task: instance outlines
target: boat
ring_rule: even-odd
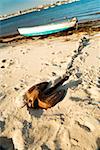
[[[41,25],[32,27],[26,27],[18,28],[18,31],[20,34],[21,35],[29,37],[30,36],[37,36],[46,35],[59,32],[70,28],[75,27],[75,26],[77,23],[78,22],[76,17],[69,19],[67,19],[62,21],[58,21],[50,23],[45,25]]]

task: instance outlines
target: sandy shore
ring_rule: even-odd
[[[46,38],[34,40],[32,39],[23,39],[5,42],[0,43],[0,107],[0,136],[0,146],[6,148],[22,150],[86,150],[100,150],[100,31],[96,31],[92,32],[83,31],[67,35],[59,36],[49,36]],[[37,110],[31,109],[29,112],[26,106],[22,108],[21,107],[23,104],[23,99],[22,97],[24,93],[30,86],[43,81],[53,81],[60,76],[61,76],[67,71],[73,59],[72,67],[73,71],[68,81],[64,82],[64,87],[66,91],[66,95],[62,101],[57,104],[53,107],[47,110]],[[80,53],[78,53],[76,58],[76,53],[80,43],[84,36],[88,41]]]

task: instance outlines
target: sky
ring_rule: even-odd
[[[14,12],[17,12],[19,10],[24,10],[25,9],[34,7],[39,5],[53,3],[59,0],[1,0],[0,1],[0,15],[7,14]],[[60,0],[61,1],[63,0]]]

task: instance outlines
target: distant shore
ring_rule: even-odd
[[[77,0],[65,0],[61,1],[58,1],[55,3],[43,5],[39,5],[39,6],[28,9],[22,10],[20,10],[16,12],[8,14],[2,15],[0,15],[0,20],[4,20],[12,17],[18,16],[29,13],[36,11],[40,11],[44,9],[47,9],[51,7],[51,8],[57,6],[67,3],[72,3],[70,2],[79,1]]]

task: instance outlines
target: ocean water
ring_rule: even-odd
[[[70,18],[76,16],[78,18],[79,22],[86,20],[96,20],[100,19],[100,0],[82,0],[71,3],[65,4],[51,8],[45,9],[46,10],[37,11],[26,14],[8,19],[0,21],[0,36],[2,36],[14,34],[18,33],[17,29],[19,28],[17,27],[24,27],[35,26],[45,24],[52,22],[52,20],[58,20],[62,18],[66,17]],[[17,1],[26,1],[24,0],[14,0]],[[9,0],[7,1],[12,1],[10,0]],[[32,1],[30,0],[29,0],[27,1]],[[43,1],[45,0],[41,0]]]
[[[26,9],[38,6],[39,5],[47,4],[51,4],[57,2],[58,0],[0,0],[0,7],[1,5],[0,10],[0,15],[9,14],[10,13],[17,12],[17,11]],[[62,1],[64,0],[59,0],[61,1]]]

